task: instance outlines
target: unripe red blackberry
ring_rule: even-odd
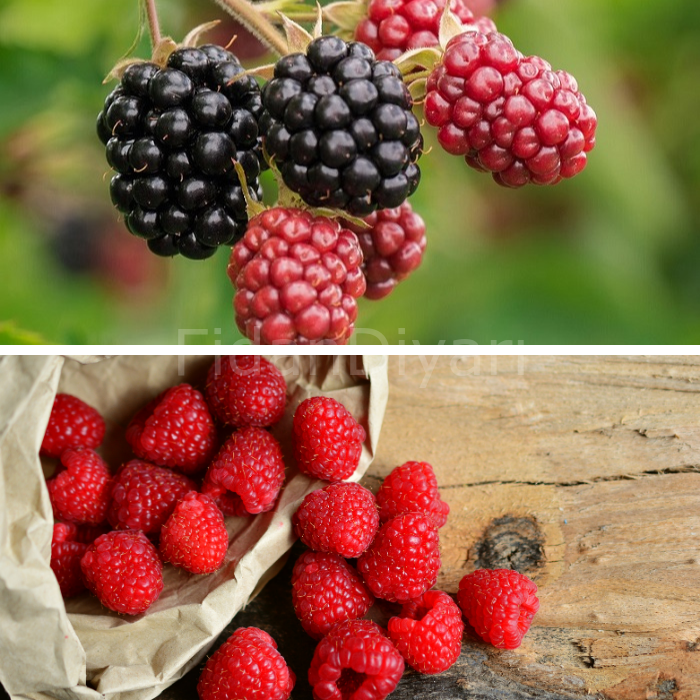
[[[355,31],[355,38],[369,46],[376,54],[379,59],[393,61],[406,51],[413,49],[439,45],[438,37],[440,21],[445,7],[445,0],[370,0],[367,10],[367,17],[360,22]],[[452,0],[450,8],[463,25],[474,25],[481,31],[487,33],[496,31],[496,27],[492,20],[487,17],[476,17],[470,6],[469,0]]]
[[[418,121],[411,111],[412,100],[396,66],[386,61],[377,61],[371,49],[359,42],[347,43],[335,36],[323,36],[310,43],[305,54],[297,53],[284,56],[275,65],[275,77],[266,84],[262,94],[265,111],[259,122],[267,150],[279,169],[286,185],[310,205],[342,209],[356,216],[365,216],[376,209],[399,206],[418,187],[420,172],[416,162],[422,151],[422,138]]]
[[[234,299],[236,322],[242,333],[255,343],[270,344],[287,343],[304,344],[345,344],[353,332],[357,311],[356,299],[365,292],[365,280],[361,270],[362,254],[356,235],[336,221],[304,210],[276,207],[265,211],[252,219],[242,240],[233,247],[227,273],[237,290]]]
[[[158,255],[171,256],[179,253],[189,258],[202,259],[213,255],[219,245],[231,245],[243,235],[247,221],[246,202],[232,161],[239,160],[245,172],[251,197],[259,199],[262,193],[257,180],[262,161],[258,135],[258,119],[262,110],[260,91],[257,82],[250,76],[229,82],[244,70],[236,57],[221,47],[209,45],[198,48],[183,48],[171,53],[164,69],[152,63],[137,63],[127,68],[118,87],[108,96],[97,120],[97,134],[106,147],[107,161],[117,173],[110,182],[111,198],[116,208],[125,215],[125,222],[131,233],[147,240],[149,248]]]
[[[507,187],[520,187],[530,182],[542,185],[555,183],[578,174],[586,166],[587,154],[595,145],[596,116],[579,90],[576,80],[566,71],[552,71],[549,63],[537,56],[523,57],[506,36],[496,33],[467,32],[453,38],[448,44],[441,61],[428,78],[425,117],[430,124],[439,128],[438,139],[445,150],[454,155],[464,155],[468,164],[475,169],[492,172],[496,182]]]
[[[427,243],[425,233],[426,229],[424,221],[412,208],[410,202],[404,202],[400,207],[380,210],[371,214],[363,219],[370,227],[366,228],[347,222],[343,222],[357,235],[364,257],[362,268],[366,279],[367,288],[364,295],[368,299],[376,300],[386,297],[400,281],[405,279],[420,266]]]

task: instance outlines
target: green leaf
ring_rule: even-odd
[[[38,345],[47,343],[40,334],[30,331],[24,330],[18,327],[14,321],[5,321],[0,323],[0,345]]]

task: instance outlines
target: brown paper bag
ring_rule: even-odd
[[[272,431],[282,444],[288,470],[286,483],[275,510],[251,518],[226,518],[230,544],[222,570],[208,576],[194,576],[166,564],[164,571],[165,590],[146,614],[132,617],[113,614],[87,593],[65,602],[49,565],[53,517],[38,452],[56,392],[72,393],[98,409],[107,421],[107,434],[100,452],[114,470],[130,455],[123,436],[127,423],[138,408],[167,387],[185,381],[201,385],[212,357],[138,356],[65,358],[56,356],[7,356],[0,358],[0,680],[13,698],[77,700],[150,700],[198,663],[221,631],[276,570],[275,566],[293,544],[290,518],[303,496],[322,485],[297,472],[290,457],[291,420],[295,406],[308,396],[323,393],[339,399],[364,426],[368,434],[360,464],[351,480],[360,480],[374,456],[388,395],[387,361],[385,356],[277,356],[269,358],[285,373],[291,398],[285,416]]]

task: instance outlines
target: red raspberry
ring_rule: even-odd
[[[108,512],[108,519],[114,530],[141,530],[147,534],[157,534],[174,510],[176,503],[190,491],[196,489],[195,483],[185,476],[165,468],[156,466],[140,460],[132,460],[120,468],[115,476],[112,497]]]
[[[513,570],[503,569],[481,569],[464,576],[460,582],[457,596],[458,602],[464,614],[479,636],[485,641],[499,648],[514,649],[518,647],[529,628],[532,620],[539,608],[539,601],[536,595],[537,587],[529,578]]]
[[[262,428],[248,427],[235,432],[224,444],[214,459],[206,474],[201,492],[210,495],[225,515],[239,515],[256,514],[272,510],[285,477],[283,457],[278,441],[268,432]]]
[[[411,204],[407,200],[400,207],[375,211],[364,219],[370,228],[364,228],[350,222],[345,222],[348,228],[356,233],[364,256],[363,271],[366,277],[367,287],[364,296],[375,301],[387,296],[399,282],[405,279],[420,266],[427,243],[425,235],[426,228],[423,219],[413,211]]]
[[[162,564],[157,551],[142,531],[115,531],[101,536],[90,545],[81,561],[81,566],[86,585],[98,598],[103,605],[116,612],[134,615],[144,612],[158,598],[163,587]]]
[[[438,590],[430,590],[418,598],[403,605],[400,616],[391,618],[388,624],[388,634],[404,658],[415,670],[425,674],[435,674],[443,672],[452,666],[460,655],[464,625],[461,618],[461,611],[449,595]]]
[[[169,562],[194,574],[206,574],[215,572],[221,567],[228,547],[228,536],[221,511],[209,496],[192,491],[179,501],[172,513],[161,529],[160,544],[160,552],[164,562]]]
[[[66,522],[55,522],[53,528],[52,544],[56,542],[81,541],[78,538],[78,526],[72,523]]]
[[[216,449],[216,432],[212,417],[202,395],[188,384],[181,384],[164,392],[137,413],[127,428],[126,438],[137,457],[159,465],[177,469],[186,474],[194,474],[207,465]]]
[[[385,479],[377,494],[377,501],[382,522],[386,521],[401,514],[412,512],[420,512],[429,516],[438,528],[443,527],[446,523],[449,512],[449,505],[441,500],[436,477],[430,464],[423,462],[409,461],[403,465],[395,468]]]
[[[292,600],[295,612],[303,628],[310,636],[319,639],[330,631],[333,626],[345,620],[361,618],[366,614],[374,601],[373,597],[367,590],[358,573],[338,555],[334,554],[305,551],[295,563],[292,576]]]
[[[207,379],[206,398],[213,414],[222,423],[239,427],[249,426],[264,427],[272,425],[280,420],[284,412],[286,403],[286,382],[281,372],[270,362],[260,356],[246,356],[242,355],[217,358],[210,368]]]
[[[105,422],[99,413],[93,408],[76,397],[66,394],[57,394],[54,401],[49,420],[40,450],[40,454],[58,459],[65,450],[79,447],[96,448],[101,444],[105,431]]]
[[[237,289],[234,300],[236,322],[242,333],[255,343],[345,344],[352,334],[357,313],[357,300],[365,291],[365,281],[361,270],[362,253],[355,234],[341,226],[337,221],[302,210],[278,207],[267,210],[250,221],[244,237],[233,248],[227,273]]]
[[[297,465],[301,471],[307,475],[328,481],[339,481],[350,478],[358,466],[366,433],[342,404],[330,397],[317,396],[304,400],[296,409],[293,420],[293,435],[294,449]]]
[[[80,566],[80,561],[88,546],[89,545],[74,541],[77,534],[77,526],[67,523],[55,523],[51,548],[51,556],[50,565],[58,581],[62,596],[68,598],[77,595],[85,589]]]
[[[409,49],[437,46],[440,21],[445,5],[445,0],[370,0],[367,12],[368,16],[356,27],[355,38],[371,47],[379,59],[393,61]],[[451,9],[464,25],[473,25],[481,31],[486,32],[497,31],[493,21],[485,17],[476,18],[470,9],[468,0],[451,0]]]
[[[358,569],[371,592],[377,597],[393,602],[404,602],[421,595],[435,584],[441,564],[439,549],[439,538],[437,528],[428,516],[418,513],[409,513],[390,520],[381,527],[375,539],[369,548],[358,560]]]
[[[311,493],[306,496],[292,518],[295,534],[310,548],[316,551],[335,553],[347,558],[357,558],[365,551],[372,541],[379,526],[379,515],[374,495],[367,489],[356,483],[336,483]]]
[[[404,661],[401,655],[376,623],[368,620],[350,620],[338,624],[317,645],[309,670],[308,677],[315,700],[383,700],[395,689],[404,671]]]
[[[575,78],[563,71],[553,72],[549,63],[536,56],[524,58],[505,35],[494,33],[468,32],[451,39],[441,61],[428,78],[425,117],[430,124],[439,128],[438,139],[445,150],[454,155],[464,155],[468,164],[477,170],[491,171],[496,182],[504,186],[519,187],[531,182],[540,185],[555,184],[563,178],[571,178],[585,168],[588,152],[594,147],[597,118],[579,90]]]
[[[296,680],[295,675],[287,665],[272,637],[260,629],[252,627],[237,629],[207,661],[199,679],[197,690],[200,700],[287,700],[290,696]]]
[[[89,448],[67,449],[61,456],[61,463],[65,468],[46,482],[55,518],[81,524],[98,525],[105,521],[109,502],[112,483],[111,475],[108,467],[98,454]]]

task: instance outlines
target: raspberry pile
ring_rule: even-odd
[[[412,113],[412,99],[397,67],[387,61],[377,61],[372,50],[365,44],[358,42],[347,43],[336,36],[323,36],[311,42],[304,53],[289,54],[276,62],[274,78],[264,85],[262,95],[264,111],[259,124],[266,149],[279,169],[286,185],[310,205],[340,209],[356,216],[364,216],[379,208],[397,207],[417,189],[421,173],[416,163],[422,152],[423,143],[418,120]]]
[[[243,239],[233,248],[227,274],[236,288],[234,304],[236,322],[240,330],[255,343],[270,344],[345,344],[352,334],[357,313],[357,300],[365,291],[365,280],[361,270],[362,253],[355,234],[340,225],[337,221],[296,209],[276,207],[268,210],[251,220]]]
[[[519,645],[538,607],[535,583],[515,571],[479,570],[462,578],[457,604],[449,594],[434,588],[441,565],[438,528],[445,526],[450,508],[440,497],[434,471],[427,462],[410,461],[393,469],[380,486],[376,499],[361,484],[333,483],[305,496],[292,519],[295,532],[309,549],[298,558],[291,575],[293,607],[303,629],[312,637],[319,640],[308,675],[315,700],[365,698],[382,700],[394,690],[403,672],[405,662],[422,674],[438,674],[450,668],[460,656],[465,616],[484,640],[496,646],[514,648]],[[389,619],[387,630],[364,618],[377,598],[402,605],[397,614]],[[302,402],[295,413],[295,438],[298,442],[297,420],[306,421],[310,410],[305,406]],[[323,423],[313,426],[316,438],[326,436],[328,427]],[[308,449],[315,456],[323,451],[317,445]],[[337,481],[332,475],[314,474],[327,480]],[[358,558],[355,566],[343,558]]]
[[[96,410],[73,396],[57,394],[41,449],[42,455],[60,457],[53,476],[46,481],[56,523],[52,543],[51,566],[65,598],[77,595],[87,587],[109,610],[132,615],[143,613],[157,600],[163,587],[164,562],[196,575],[213,574],[223,566],[229,543],[224,515],[248,516],[273,509],[285,479],[285,467],[278,441],[259,425],[269,425],[280,420],[285,409],[287,389],[284,377],[271,362],[255,355],[216,358],[209,369],[205,394],[188,383],[171,387],[145,404],[131,419],[124,436],[137,458],[126,461],[115,472],[91,446],[98,447],[104,433],[104,421]],[[234,423],[239,429],[221,444],[215,418],[226,431]]]
[[[318,642],[308,673],[315,700],[383,700],[397,687],[406,663],[422,674],[439,674],[452,666],[460,655],[465,616],[479,636],[495,647],[513,649],[520,645],[539,607],[536,584],[512,570],[476,570],[460,581],[456,604],[448,593],[434,589],[440,569],[439,528],[445,526],[450,507],[441,499],[434,470],[427,462],[411,461],[392,469],[375,496],[361,484],[347,482],[357,469],[367,433],[344,406],[329,396],[314,396],[298,404],[291,423],[297,468],[314,478],[332,482],[305,495],[291,519],[294,532],[308,548],[296,561],[291,577],[292,605],[303,629]],[[114,473],[92,448],[66,449],[60,456],[61,466],[47,484],[56,517],[51,548],[51,567],[65,599],[89,589],[107,609],[132,616],[146,612],[162,594],[164,565],[173,565],[195,575],[213,574],[224,565],[229,543],[224,515],[247,516],[273,509],[286,478],[281,446],[269,432],[255,424],[279,421],[287,399],[283,377],[270,362],[252,356],[216,358],[208,371],[206,401],[193,386],[183,383],[160,394],[137,413],[126,433],[135,452],[146,450],[152,462],[132,458]],[[200,700],[289,699],[296,679],[269,634],[255,628],[240,628],[207,660],[197,688]],[[208,466],[200,486],[185,474],[204,445],[209,455],[214,412],[222,426],[238,425]],[[52,440],[61,445],[83,423],[84,408],[74,418],[51,422]],[[377,599],[397,604],[386,628],[366,619]]]
[[[516,188],[531,182],[540,185],[556,184],[563,178],[571,178],[585,168],[588,152],[594,147],[597,118],[578,88],[576,80],[566,71],[553,71],[550,64],[537,56],[523,57],[506,36],[495,32],[487,34],[478,31],[465,33],[450,39],[440,63],[428,78],[425,108],[426,121],[438,128],[438,139],[443,148],[451,154],[464,156],[469,165],[478,170],[491,172],[499,185]]]
[[[438,45],[439,24],[445,7],[445,0],[370,0],[367,11],[367,17],[360,22],[355,31],[355,38],[369,46],[376,54],[379,59],[392,61],[408,50]],[[451,0],[450,8],[462,24],[476,27],[480,31],[486,33],[497,31],[492,20],[486,17],[475,17],[468,0]]]
[[[163,256],[182,255],[196,260],[211,257],[220,245],[231,245],[242,236],[247,220],[246,205],[240,180],[233,167],[234,159],[244,168],[250,196],[258,200],[262,195],[258,181],[262,159],[258,135],[258,122],[262,109],[260,91],[256,81],[247,75],[230,82],[244,71],[236,57],[221,47],[208,44],[199,48],[182,48],[171,53],[164,68],[152,63],[135,63],[127,68],[118,86],[108,96],[97,120],[97,133],[106,147],[107,161],[117,173],[111,180],[110,193],[115,207],[125,215],[126,225],[133,234],[147,240],[150,251]]]

